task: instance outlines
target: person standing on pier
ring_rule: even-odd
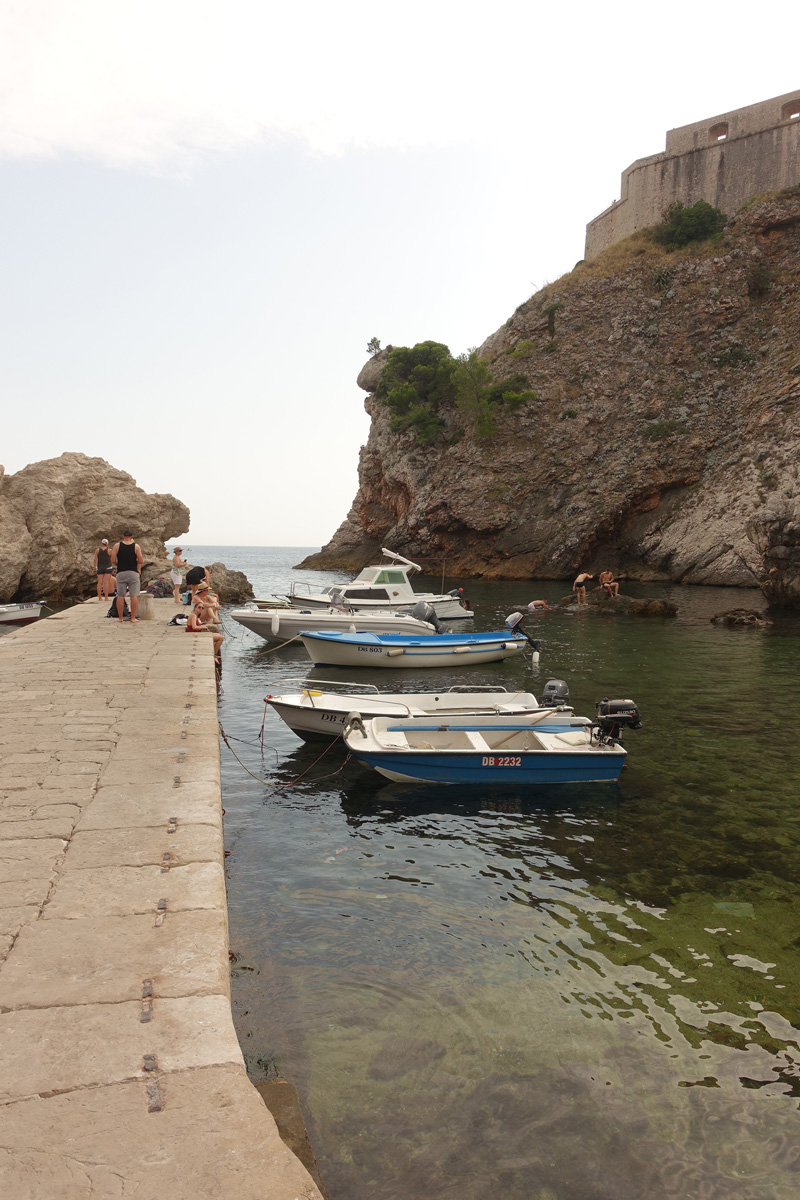
[[[108,538],[103,538],[100,545],[95,552],[93,564],[93,570],[96,575],[98,601],[109,600],[114,583],[111,557]]]
[[[143,557],[139,546],[134,540],[132,530],[126,529],[121,540],[114,545],[111,552],[112,563],[116,568],[117,606],[118,620],[123,623],[124,604],[126,595],[130,598],[131,622],[138,623],[138,598],[140,590],[140,579]]]

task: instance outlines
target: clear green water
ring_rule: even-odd
[[[467,1200],[621,1200],[665,1197],[731,1200],[794,1200],[800,1192],[799,812],[797,739],[799,619],[785,616],[771,630],[716,629],[708,616],[733,605],[760,606],[757,593],[631,585],[631,594],[668,594],[682,609],[675,622],[550,613],[526,622],[544,642],[539,669],[516,661],[453,675],[452,680],[538,689],[549,676],[567,678],[576,711],[590,715],[602,695],[632,696],[642,708],[646,727],[626,738],[630,758],[619,786],[548,787],[521,793],[396,786],[351,763],[337,749],[312,766],[321,748],[302,745],[270,712],[263,757],[257,744],[265,696],[312,672],[301,648],[259,655],[265,643],[229,623],[220,718],[248,767],[278,785],[312,767],[300,785],[277,792],[250,779],[223,748],[235,1020],[252,1076],[277,1068],[298,1086],[319,1165],[332,1199],[458,1197]],[[468,588],[483,629],[535,595],[560,596],[562,584],[476,584]],[[215,550],[214,556],[245,570],[264,592],[287,584],[300,550]],[[446,672],[372,673],[358,677],[405,690],[442,687]]]

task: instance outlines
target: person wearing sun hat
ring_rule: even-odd
[[[96,576],[98,601],[109,600],[115,584],[108,538],[103,538],[94,555],[93,570]]]
[[[182,569],[187,567],[188,563],[181,559],[182,550],[179,546],[174,548],[172,560],[172,567],[170,573],[170,577],[173,584],[173,592],[175,604],[182,604],[180,593],[183,579],[182,573]]]
[[[206,581],[201,581],[197,586],[194,599],[201,604],[202,614],[202,620],[216,631],[220,628],[219,599],[215,593],[211,591],[210,586]]]

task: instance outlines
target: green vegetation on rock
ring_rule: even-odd
[[[692,242],[704,240],[719,235],[728,221],[725,214],[705,201],[701,200],[690,207],[686,208],[680,200],[672,204],[664,211],[661,223],[652,229],[652,239],[669,249],[680,248]]]

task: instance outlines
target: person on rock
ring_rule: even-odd
[[[614,575],[610,570],[606,569],[598,575],[598,585],[610,595],[617,599],[619,591],[619,585],[614,579]]]
[[[547,603],[546,599],[541,599],[537,600],[532,600],[527,606],[528,612],[550,611],[550,607]]]
[[[126,529],[121,540],[115,544],[111,551],[112,565],[116,568],[117,610],[119,622],[123,622],[124,605],[126,596],[130,597],[131,623],[138,623],[138,598],[140,591],[140,579],[143,562],[143,556],[140,547],[135,541],[131,529]]]
[[[581,572],[576,577],[572,587],[572,591],[576,592],[578,605],[586,605],[586,582],[594,578],[592,574]]]
[[[97,590],[97,601],[109,600],[114,587],[114,577],[108,538],[103,538],[94,555],[93,570],[96,576]]]

